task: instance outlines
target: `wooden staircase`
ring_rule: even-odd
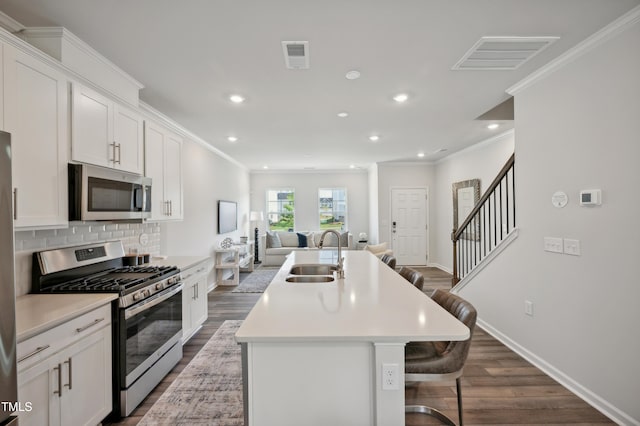
[[[515,187],[515,153],[509,159],[469,214],[459,227],[452,232],[453,252],[453,270],[452,287],[469,274],[516,228]]]

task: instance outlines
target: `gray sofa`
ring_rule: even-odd
[[[275,231],[270,233],[269,237],[264,233],[260,238],[260,259],[264,266],[279,266],[283,264],[286,258],[292,251],[305,250],[318,250],[318,244],[323,231],[305,232],[295,232]],[[340,234],[343,241],[342,248],[347,250],[355,248],[352,235],[346,232]],[[325,248],[338,246],[336,237],[332,234],[327,234],[323,246]],[[306,236],[307,247],[300,247],[300,239],[298,233]],[[278,248],[277,240],[280,243]],[[344,242],[347,242],[346,247]]]

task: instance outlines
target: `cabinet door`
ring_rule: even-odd
[[[101,95],[74,82],[73,87],[72,118],[72,160],[108,167],[113,167],[117,158],[116,145],[114,140],[112,120],[113,114],[113,102]]]
[[[15,228],[59,227],[68,225],[67,183],[68,143],[68,81],[62,73],[32,57],[15,49],[4,45],[4,89],[5,129],[12,134],[12,171],[15,199]]]
[[[191,314],[191,319],[192,327],[198,327],[204,323],[208,317],[207,282],[207,273],[197,275],[195,285],[194,283],[196,296],[192,303]]]
[[[116,168],[130,172],[139,174],[143,174],[144,170],[143,143],[143,121],[141,116],[132,110],[116,104],[114,107],[114,136],[116,144]]]
[[[61,425],[89,425],[98,424],[112,411],[112,382],[111,345],[111,327],[104,327],[83,339],[60,353],[60,362],[62,366],[62,376],[63,390],[61,399]]]
[[[59,391],[59,373],[58,368],[63,367],[57,365],[56,357],[53,356],[42,361],[23,371],[18,374],[18,399],[22,404],[31,403],[31,411],[26,410],[19,413],[19,422],[20,426],[31,426],[54,425],[60,424],[60,410],[59,395],[53,393]]]
[[[181,159],[182,143],[182,139],[175,135],[168,133],[165,138],[165,159],[164,166],[165,172],[164,176],[165,198],[169,203],[169,219],[176,220],[183,218],[182,183],[182,164]]]
[[[195,292],[194,285],[191,280],[185,282],[182,293],[182,327],[183,331],[182,336],[182,343],[184,344],[187,340],[191,338],[192,332],[192,322],[191,317],[192,303],[194,298]]]
[[[150,220],[165,220],[168,209],[164,194],[164,129],[146,120],[145,125],[145,142],[144,146],[145,158],[145,176],[152,178],[152,191],[151,195],[152,209]]]

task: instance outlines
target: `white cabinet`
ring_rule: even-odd
[[[112,344],[110,304],[97,309],[18,344],[18,391],[19,401],[31,402],[32,410],[19,413],[20,425],[97,425],[112,411]]]
[[[204,261],[182,272],[184,284],[183,291],[183,333],[182,342],[183,344],[193,336],[200,328],[208,316],[208,312],[207,289],[208,291],[207,279],[210,268],[210,261]]]
[[[12,175],[14,190],[14,227],[21,228],[63,227],[68,225],[67,182],[67,170],[69,141],[68,130],[68,106],[69,100],[68,81],[63,73],[38,60],[5,44],[3,50],[4,97],[3,101],[4,113],[4,129],[12,135]]]
[[[72,160],[126,171],[139,174],[143,174],[143,119],[139,114],[80,84],[74,82],[73,87],[72,110]]]
[[[170,220],[183,220],[182,173],[182,139],[164,127],[149,121],[145,121],[145,176],[152,178],[152,192],[151,197],[152,209],[150,221]]]

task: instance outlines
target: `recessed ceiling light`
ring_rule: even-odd
[[[377,135],[371,135],[369,138],[370,141],[375,142],[379,140],[379,136]]]
[[[265,165],[264,164],[263,169],[268,169],[268,167],[269,166]]]
[[[229,100],[234,103],[241,103],[245,101],[245,99],[243,96],[236,94],[234,94],[229,96]]]
[[[500,125],[496,123],[492,123],[487,126],[488,129],[493,130],[498,128],[499,126]]]
[[[238,138],[234,136],[230,136],[226,139],[230,142],[232,142],[232,143],[237,141],[238,139]]]
[[[349,168],[354,169],[355,167],[354,163],[353,165],[352,163],[349,167]]]
[[[337,115],[338,117],[343,118],[348,117],[349,114],[346,112],[339,112]]]
[[[440,148],[435,151],[433,152],[436,153],[440,153],[448,151],[448,149],[446,148]]]
[[[347,72],[345,76],[348,80],[353,80],[358,79],[361,75],[361,73],[359,71],[355,70],[351,70]]]
[[[409,96],[405,93],[401,93],[396,95],[393,97],[393,100],[399,103],[402,103],[408,100]]]
[[[425,156],[424,152],[420,152],[416,155],[421,158]]]

